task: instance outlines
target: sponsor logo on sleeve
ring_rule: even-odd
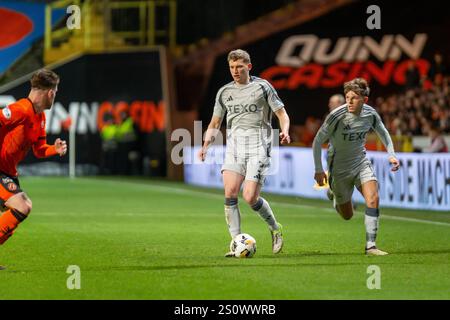
[[[3,108],[2,112],[4,116],[6,119],[10,119],[11,117],[11,112],[9,108],[8,107],[4,107],[6,108]]]

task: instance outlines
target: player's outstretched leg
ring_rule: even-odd
[[[388,253],[378,249],[376,246],[376,239],[379,226],[379,208],[366,208],[365,217],[366,239],[366,244],[365,251],[366,255],[373,255],[378,256],[387,255]]]
[[[274,254],[281,252],[284,243],[283,240],[283,234],[282,225],[279,223],[277,223],[278,229],[274,230],[271,230],[272,242],[272,250]]]
[[[386,255],[389,253],[379,250],[376,245],[376,239],[379,228],[379,222],[380,212],[378,208],[379,202],[378,189],[378,185],[376,180],[372,180],[365,183],[361,186],[361,192],[365,199],[367,207],[365,213],[365,217],[364,221],[366,230],[366,242],[365,251],[366,255],[370,255],[381,256]]]
[[[276,254],[282,251],[283,243],[283,239],[282,228],[281,224],[276,221],[274,214],[268,202],[264,198],[260,197],[260,192],[262,185],[256,181],[246,180],[244,185],[243,196],[244,200],[250,205],[253,210],[257,212],[262,219],[266,222],[269,228],[271,234],[272,240],[272,251]]]
[[[5,185],[3,177],[0,186],[0,199],[4,200],[3,208],[6,209],[0,217],[0,245],[4,244],[11,236],[20,223],[25,220],[31,211],[32,207],[31,199],[21,190],[19,185],[13,179],[9,178],[7,187]],[[12,193],[12,190],[18,193]]]
[[[12,235],[18,226],[28,215],[23,214],[17,210],[11,208],[5,211],[0,217],[0,245],[4,244]]]
[[[283,246],[283,242],[282,225],[276,221],[275,217],[271,208],[268,202],[263,198],[259,197],[257,201],[251,206],[253,210],[257,212],[262,219],[267,223],[271,234],[272,240],[272,250],[274,254],[281,252]]]
[[[333,202],[333,207],[336,211],[336,212],[340,213],[339,210],[339,208],[336,202],[336,199],[332,190],[331,189],[330,187],[327,191],[327,196],[329,200]]]
[[[330,201],[333,201],[333,206],[338,213],[340,213],[334,195],[333,191],[329,188],[327,191],[327,196]],[[354,211],[356,211],[357,207],[358,206],[354,203],[352,203],[353,212]]]

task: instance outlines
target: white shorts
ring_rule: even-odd
[[[221,169],[221,173],[226,170],[235,172],[245,177],[245,180],[254,181],[260,184],[260,185],[264,185],[265,178],[269,170],[270,166],[270,157],[252,156],[245,158],[241,158],[235,157],[231,154],[227,153],[225,157],[225,161]]]
[[[365,183],[369,181],[377,181],[371,162],[367,158],[357,169],[350,172],[345,172],[341,173],[331,170],[329,182],[331,190],[332,190],[337,204],[343,204],[351,201],[355,185],[358,189]]]

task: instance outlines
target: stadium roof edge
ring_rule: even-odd
[[[33,71],[26,74],[2,86],[0,86],[0,94],[11,89],[12,88],[21,84],[29,80],[31,76],[35,71],[34,69]],[[42,66],[46,68],[53,69],[61,65],[63,65],[77,59],[78,58],[84,55],[86,53],[76,53],[59,62],[45,66]]]
[[[54,69],[58,67],[71,62],[85,55],[92,54],[106,54],[111,53],[130,52],[129,48],[117,48],[113,49],[99,51],[89,51],[89,50],[82,52],[78,52],[71,55],[61,60],[51,64],[41,67],[43,68]],[[29,81],[30,77],[37,70],[34,70],[12,81],[0,86],[0,95],[14,87]],[[161,50],[162,46],[156,45],[158,46],[149,46],[138,48],[134,48],[133,52],[140,52],[152,50]]]

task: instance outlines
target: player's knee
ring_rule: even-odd
[[[243,197],[246,202],[250,205],[254,205],[257,201],[259,196],[253,192],[246,192],[244,191],[243,193]]]
[[[347,212],[343,212],[345,213],[341,213],[341,217],[342,216],[344,220],[348,221],[349,220],[353,217],[353,212],[349,213]]]
[[[373,193],[367,197],[366,203],[368,207],[373,208],[374,208],[378,207],[379,199],[378,193]]]
[[[339,206],[339,211],[338,211],[343,219],[346,220],[350,220],[353,216],[353,210],[351,206],[351,203],[350,205],[346,204],[347,205]]]
[[[32,207],[32,203],[30,199],[29,201],[23,202],[18,205],[17,205],[15,209],[21,213],[25,215],[29,215],[31,213]]]
[[[228,198],[237,198],[239,193],[239,189],[237,188],[231,187],[233,188],[225,188],[225,197]]]

